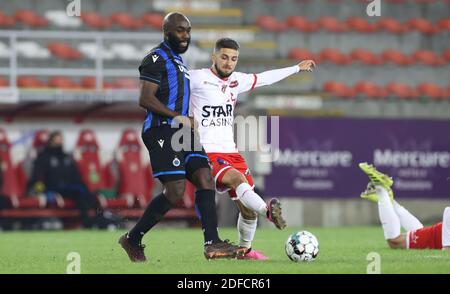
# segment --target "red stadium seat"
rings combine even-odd
[[[6,78],[0,77],[0,87],[9,87],[9,82]]]
[[[68,77],[50,77],[48,81],[48,86],[52,88],[71,89],[80,89],[81,87],[70,78]]]
[[[376,55],[372,52],[366,49],[360,48],[355,48],[350,54],[351,59],[356,62],[361,62],[362,64],[369,65],[379,65],[383,64],[383,59]]]
[[[132,16],[125,12],[119,12],[115,13],[110,16],[111,22],[113,24],[117,24],[123,28],[129,30],[137,30],[143,27],[144,24],[143,24],[142,20],[136,18]]]
[[[118,194],[121,197],[133,197],[138,200],[141,207],[145,207],[152,197],[151,193],[154,183],[152,176],[150,165],[142,162],[141,157],[141,146],[137,132],[134,130],[129,129],[123,131],[119,144],[116,157],[119,173],[119,183]]]
[[[300,61],[301,60],[313,59],[317,64],[319,61],[317,56],[307,49],[301,48],[293,48],[289,50],[288,54],[288,58],[291,59]]]
[[[440,30],[442,30],[450,32],[450,18],[444,18],[446,19],[441,19],[438,23],[437,25]]]
[[[347,65],[351,63],[351,59],[347,56],[342,53],[337,49],[330,48],[326,48],[322,50],[321,50],[319,55],[321,61],[329,62],[338,65]]]
[[[106,208],[124,208],[133,206],[134,202],[134,198],[106,198],[100,193],[102,189],[112,189],[114,185],[114,181],[113,179],[110,165],[102,166],[100,162],[99,147],[94,132],[88,129],[85,129],[81,131],[77,140],[74,152],[74,157],[84,183],[88,188],[90,192],[96,194],[101,205]]]
[[[346,22],[347,26],[351,29],[357,32],[362,33],[371,33],[376,32],[379,28],[376,24],[370,23],[365,19],[361,17],[349,17]]]
[[[40,28],[48,26],[48,20],[45,18],[39,15],[35,12],[31,10],[21,9],[23,10],[20,10],[16,11],[15,16],[16,20],[23,23],[28,26],[32,28]]]
[[[353,89],[342,83],[334,81],[327,81],[323,86],[323,90],[339,98],[344,98],[346,99],[351,98],[355,96],[355,93]]]
[[[450,62],[450,49],[445,49],[442,54],[442,56],[446,62]]]
[[[425,65],[430,66],[440,66],[445,64],[445,63],[444,59],[439,56],[432,51],[426,50],[419,50],[412,54],[412,59],[417,62],[419,62]]]
[[[139,83],[137,79],[129,78],[118,78],[113,82],[112,86],[115,88],[126,89],[138,89],[139,85]]]
[[[288,27],[286,23],[282,22],[280,22],[274,17],[269,15],[265,15],[261,16],[261,15],[256,17],[255,23],[260,27],[270,32],[281,32],[287,30]]]
[[[89,76],[87,77],[83,77],[81,80],[81,86],[85,89],[96,89],[96,78],[94,77]],[[113,88],[113,85],[110,83],[106,81],[103,81],[103,89],[109,89]]]
[[[410,27],[410,28],[420,32],[420,33],[425,34],[433,34],[437,32],[438,28],[433,25],[433,23],[426,19],[422,18],[411,18],[407,23]]]
[[[25,197],[26,181],[26,176],[21,166],[19,165],[14,166],[11,160],[10,153],[11,144],[9,142],[6,132],[2,129],[0,129],[0,153],[1,163],[0,167],[2,171],[3,179],[3,184],[0,188],[0,194],[9,197],[12,207],[17,208],[35,208],[44,207],[46,204],[45,198],[41,197]]]
[[[381,29],[393,34],[403,34],[407,32],[408,31],[408,27],[407,26],[402,24],[399,20],[392,18],[387,18],[381,17],[377,23],[377,26]]]
[[[381,53],[381,57],[383,58],[385,62],[388,62],[393,63],[400,66],[407,66],[412,64],[413,62],[412,58],[395,49],[386,49]]]
[[[153,13],[149,12],[144,14],[141,19],[142,19],[143,23],[148,25],[153,28],[160,30],[162,30],[162,27],[164,16],[158,13]]]
[[[111,20],[102,16],[96,12],[82,12],[81,14],[81,18],[84,24],[89,27],[92,28],[99,30],[107,29],[111,27]]]
[[[344,32],[348,30],[346,23],[342,22],[338,19],[334,17],[328,16],[324,16],[319,18],[316,22],[319,26],[321,28],[327,31],[334,33],[340,33]]]
[[[372,82],[368,81],[360,81],[355,84],[353,88],[356,93],[361,94],[366,97],[372,98],[381,99],[386,97],[386,91],[377,85]]]
[[[18,76],[17,83],[18,87],[23,88],[43,88],[47,87],[46,83],[34,77],[30,76],[20,76],[19,78]]]
[[[389,82],[385,87],[385,91],[386,91],[388,95],[392,95],[401,99],[414,99],[418,96],[416,91],[411,87],[410,86],[403,83],[395,82]]]
[[[67,44],[65,43],[51,43],[47,45],[47,46],[50,52],[55,56],[61,59],[68,60],[77,60],[81,59],[82,55],[79,51],[73,48]]]
[[[14,17],[6,15],[1,11],[0,12],[0,28],[10,28],[15,26],[16,25],[16,21]]]
[[[316,31],[319,29],[319,25],[315,22],[311,22],[305,18],[301,16],[290,16],[286,18],[286,22],[288,26],[293,28],[298,31],[305,33],[311,33]]]
[[[437,85],[433,83],[429,82],[424,82],[419,84],[416,88],[420,95],[422,95],[426,97],[428,97],[434,100],[442,100],[446,98],[446,94],[445,94],[444,90]]]

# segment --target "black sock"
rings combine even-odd
[[[140,244],[143,236],[146,233],[163,218],[166,213],[171,209],[172,205],[164,194],[160,194],[152,200],[145,210],[144,214],[142,216],[134,227],[129,231],[128,235],[128,239],[132,244],[136,245]]]
[[[195,201],[196,205],[196,209],[202,224],[202,228],[204,236],[205,245],[217,242],[220,240],[218,234],[218,224],[216,208],[215,199],[215,191],[203,189],[204,190],[196,190],[196,197]]]

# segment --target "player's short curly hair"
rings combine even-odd
[[[233,49],[235,50],[239,50],[239,46],[238,42],[230,38],[220,38],[222,39],[218,39],[215,44],[215,51],[217,51],[223,48]]]

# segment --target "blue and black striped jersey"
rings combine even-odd
[[[140,80],[152,82],[159,85],[156,97],[165,105],[170,109],[184,116],[188,116],[190,90],[189,79],[189,74],[187,69],[183,62],[182,58],[177,54],[164,42],[163,42],[153,49],[143,60],[139,68]],[[167,123],[171,123],[172,119],[167,117],[162,116],[147,110],[147,114],[144,123],[143,132],[152,127]]]

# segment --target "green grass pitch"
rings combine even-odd
[[[437,250],[390,250],[384,240],[381,227],[338,227],[336,228],[304,228],[317,236],[320,244],[320,252],[316,261],[308,263],[294,263],[287,258],[284,251],[284,243],[289,234],[302,229],[298,228],[288,228],[282,231],[274,229],[258,229],[255,237],[254,248],[261,250],[271,259],[267,261],[229,260],[214,260],[208,261],[203,257],[201,232],[200,228],[184,229],[176,229],[156,228],[146,235],[143,242],[147,245],[146,252],[149,262],[142,264],[132,264],[117,243],[117,239],[124,232],[90,231],[28,232],[0,232],[0,273],[66,273],[66,268],[69,263],[66,259],[69,252],[76,252],[80,254],[81,273],[124,273],[193,274],[197,273],[216,274],[228,273],[233,274],[245,273],[256,274],[286,273],[291,274],[322,273],[366,273],[369,262],[366,258],[371,251],[380,254],[381,273],[450,273],[450,252]],[[222,238],[236,239],[237,231],[231,228],[221,228],[220,233]]]

